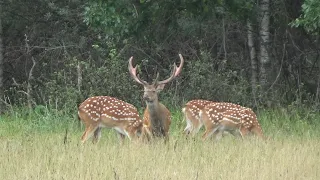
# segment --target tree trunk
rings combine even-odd
[[[317,106],[319,106],[320,102],[320,71],[318,74],[317,86],[316,93],[316,99],[315,97],[316,101]]]
[[[251,84],[253,99],[256,105],[256,98],[258,75],[258,66],[256,54],[256,48],[254,43],[254,39],[253,28],[250,20],[248,18],[247,23],[247,28],[248,42],[248,46],[250,54],[251,70]]]
[[[316,98],[315,96],[316,106],[318,106],[319,108],[320,102],[320,71],[318,71],[317,85],[316,92]],[[320,62],[318,59],[318,68],[320,68]]]
[[[82,72],[80,62],[78,62],[77,69],[77,85],[80,96],[81,94],[82,80]]]
[[[32,60],[32,66],[29,72],[27,83],[27,91],[26,89],[27,101],[29,110],[33,109],[32,108],[32,103],[33,105],[32,101],[33,103],[31,92],[32,94],[32,89],[31,80],[34,79],[33,75],[33,71],[35,67],[36,63],[35,59],[34,58],[31,54],[30,45],[29,47],[28,41],[29,41],[27,36],[25,33],[25,39],[26,53],[28,58],[27,59],[27,60],[30,59]]]
[[[268,74],[270,71],[270,65],[269,46],[269,38],[270,40],[269,33],[270,14],[269,10],[270,0],[261,0],[260,9],[260,30],[259,35],[260,33],[260,84],[262,88],[262,93],[265,94],[269,82],[268,81]]]
[[[225,23],[224,16],[222,19],[222,29],[223,43],[224,56],[224,60],[227,60],[227,56],[226,43],[226,36]]]
[[[3,104],[4,97],[4,93],[3,76],[3,72],[4,66],[3,68],[4,63],[3,48],[3,43],[2,36],[3,38],[2,25],[2,21],[1,23],[2,17],[2,6],[0,2],[0,115],[3,112],[5,108],[4,107],[4,102]]]

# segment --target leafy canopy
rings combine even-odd
[[[305,0],[304,4],[302,6],[302,15],[290,24],[291,26],[296,27],[303,27],[307,32],[318,35],[320,34],[320,10],[320,1],[318,0]]]

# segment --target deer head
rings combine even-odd
[[[153,103],[154,102],[158,102],[158,98],[157,93],[161,91],[167,83],[171,82],[174,79],[179,75],[182,69],[184,62],[184,60],[181,54],[179,54],[180,60],[180,65],[178,68],[175,63],[174,63],[172,72],[169,78],[165,80],[159,81],[159,73],[157,73],[156,79],[151,83],[150,84],[147,82],[141,79],[137,73],[137,66],[133,67],[132,63],[133,59],[133,57],[132,56],[129,60],[129,66],[128,66],[130,74],[133,79],[140,84],[144,86],[144,92],[143,99],[149,104]]]

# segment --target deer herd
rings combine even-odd
[[[133,105],[117,98],[108,96],[95,96],[87,99],[78,107],[78,113],[79,119],[85,124],[85,131],[81,138],[82,144],[93,135],[93,142],[97,143],[101,136],[101,128],[105,127],[115,129],[121,142],[127,136],[130,140],[139,139],[146,141],[156,138],[161,138],[167,141],[169,137],[169,129],[171,122],[171,114],[169,109],[159,101],[158,94],[164,87],[168,83],[175,79],[180,73],[184,64],[184,60],[181,54],[179,54],[180,60],[180,64],[178,68],[174,62],[173,70],[169,78],[165,80],[159,81],[159,72],[154,80],[151,84],[137,76],[137,66],[133,67],[133,56],[129,60],[128,67],[130,75],[135,81],[143,86],[144,90],[143,98],[146,104],[142,120],[140,117],[137,108]],[[225,131],[235,136],[242,138],[251,133],[263,139],[265,139],[260,125],[255,114],[252,109],[235,104],[226,102],[217,102],[200,99],[195,99],[186,103],[182,109],[182,112],[187,125],[184,130],[184,135],[194,137],[204,125],[205,131],[202,137],[203,141],[213,136],[218,141]]]

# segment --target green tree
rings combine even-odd
[[[302,6],[302,13],[299,18],[295,19],[295,21],[291,23],[292,26],[297,27],[303,27],[306,31],[310,33],[319,35],[320,33],[320,1],[318,0],[305,0]]]

